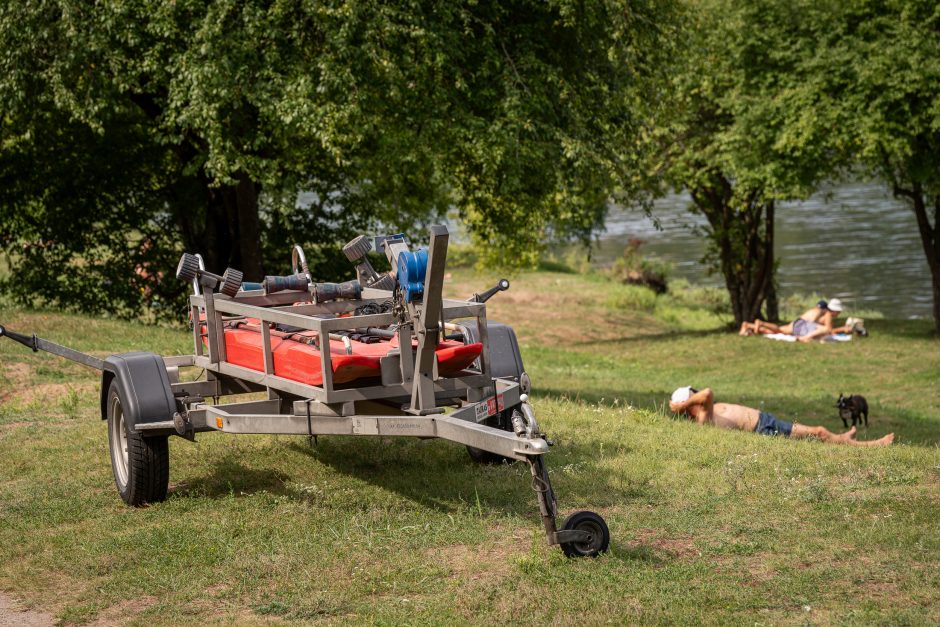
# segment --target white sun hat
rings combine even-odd
[[[691,386],[687,386],[678,388],[674,391],[671,397],[671,401],[674,403],[680,403],[685,401],[689,399],[693,392]]]
[[[835,312],[839,312],[843,311],[843,306],[841,302],[838,298],[834,298],[828,301],[827,308],[831,311]]]

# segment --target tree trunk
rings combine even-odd
[[[258,186],[245,175],[241,174],[234,189],[234,212],[237,220],[236,237],[238,252],[245,279],[255,281],[262,281],[264,273],[261,244],[261,227],[258,202]]]
[[[723,275],[729,294],[736,326],[761,316],[761,309],[769,297],[767,316],[776,319],[778,314],[774,281],[774,203],[763,199],[762,194],[757,191],[738,197],[730,180],[716,172],[709,183],[692,190],[693,202],[709,221],[710,252],[706,255]]]
[[[927,196],[919,183],[914,183],[910,189],[903,189],[895,184],[894,191],[895,196],[903,196],[910,201],[915,215],[922,244],[930,271],[933,293],[933,313],[936,331],[940,334],[940,238],[937,230],[940,225],[940,196],[934,196],[933,201],[933,221],[932,225],[927,212]]]
[[[776,281],[771,281],[768,287],[766,301],[766,314],[763,319],[770,321],[780,321],[779,308],[779,303],[776,288]]]
[[[765,224],[765,262],[764,290],[766,302],[766,315],[764,319],[774,321],[779,321],[779,306],[776,289],[775,270],[776,270],[774,253],[775,241],[775,203],[771,200],[767,205]]]
[[[222,273],[225,268],[237,261],[233,259],[231,229],[226,208],[225,197],[226,188],[211,187],[206,181],[206,206],[203,245],[201,249],[207,269],[218,274]]]
[[[203,179],[206,190],[206,214],[203,243],[199,248],[204,257],[207,269],[217,273],[223,272],[226,267],[232,267],[243,272],[245,280],[260,281],[264,275],[262,256],[260,221],[258,202],[258,186],[242,173],[235,185],[212,187],[207,179]]]

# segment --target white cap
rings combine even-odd
[[[843,311],[843,306],[841,302],[838,298],[834,298],[829,301],[828,300],[827,309],[834,312],[839,312]]]
[[[674,391],[671,397],[671,401],[674,403],[680,403],[685,401],[689,399],[692,394],[692,390],[691,386],[686,386],[678,388]]]

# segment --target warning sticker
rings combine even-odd
[[[497,407],[497,397],[491,397],[486,400],[487,406],[488,415],[492,415],[496,414],[498,410]]]

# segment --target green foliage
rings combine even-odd
[[[935,208],[940,206],[940,100],[940,37],[936,26],[940,17],[935,1],[909,0],[893,2],[793,2],[712,0],[690,4],[689,43],[678,63],[662,124],[650,134],[664,149],[650,164],[652,174],[667,184],[690,189],[697,209],[709,219],[712,246],[706,259],[725,276],[738,318],[737,301],[747,299],[735,289],[749,263],[772,250],[772,212],[762,217],[753,208],[780,200],[806,197],[823,178],[864,171],[884,179],[895,195],[908,201],[915,214],[934,288],[936,324],[940,330],[940,239]]]
[[[651,312],[655,310],[657,302],[657,297],[656,292],[647,287],[636,285],[620,285],[622,286],[611,287],[608,291],[604,301],[606,307],[617,310],[634,310]]]
[[[637,132],[673,10],[671,4],[608,0],[586,4],[569,0],[547,3],[534,0],[442,2],[291,3],[278,0],[97,2],[92,10],[77,0],[5,4],[0,7],[0,133],[0,178],[16,184],[0,193],[1,242],[13,261],[13,278],[4,286],[22,302],[45,301],[62,307],[133,314],[141,309],[138,267],[147,262],[155,273],[170,274],[180,249],[202,253],[213,271],[233,264],[255,280],[270,267],[281,267],[292,243],[303,243],[320,279],[336,275],[340,244],[359,231],[382,228],[422,237],[422,227],[452,208],[486,261],[531,266],[546,239],[587,238],[602,222],[608,196],[616,189],[631,191]],[[42,280],[33,267],[76,265],[65,285]],[[174,285],[160,297],[175,304],[186,286]]]
[[[447,256],[447,266],[449,269],[466,268],[471,268],[477,265],[478,260],[478,256],[476,252],[476,247],[470,244],[450,243],[448,247]]]
[[[827,133],[844,162],[857,163],[886,182],[896,197],[905,199],[914,213],[933,284],[935,326],[940,330],[940,202],[940,45],[940,12],[936,3],[922,0],[906,0],[887,3],[871,1],[826,4],[816,10],[807,2],[806,41],[813,43],[815,54],[805,56],[803,80],[793,80],[791,90],[816,103],[817,120],[813,120],[814,134]]]
[[[731,308],[728,291],[720,288],[692,285],[685,279],[676,279],[669,282],[669,297],[679,306],[691,309],[700,309],[721,315],[731,314]]]
[[[671,264],[654,256],[650,257],[642,254],[640,250],[643,242],[639,240],[631,240],[625,249],[622,256],[616,259],[609,270],[610,275],[621,282],[639,285],[644,285],[653,289],[658,293],[665,293],[667,289],[669,276],[673,269]]]
[[[804,27],[801,5],[769,1],[712,0],[689,4],[683,46],[671,65],[671,78],[665,85],[656,124],[647,137],[650,146],[645,170],[652,184],[675,189],[688,189],[693,199],[692,209],[703,214],[709,222],[704,234],[710,242],[704,261],[724,277],[736,321],[755,318],[767,298],[773,300],[775,263],[773,256],[774,202],[804,197],[839,164],[830,162],[831,141],[820,125],[807,127],[800,122],[814,110],[801,96],[789,90],[790,82],[799,71],[799,63],[814,50],[811,42],[800,36]]]

